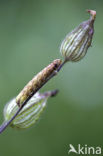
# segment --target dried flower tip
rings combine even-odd
[[[52,91],[46,92],[43,94],[41,94],[38,92],[30,99],[20,112],[16,117],[11,123],[10,126],[14,128],[23,129],[30,127],[38,120],[41,114],[46,106],[47,100],[50,97],[52,97],[52,95],[56,95],[57,93],[56,89],[55,91]],[[4,108],[4,118],[5,122],[7,122],[13,117],[16,112],[17,112],[18,108],[15,97],[14,99],[12,99],[9,103],[8,102]]]
[[[87,11],[89,12],[91,16],[89,20],[83,22],[70,33],[66,36],[61,45],[60,50],[61,53],[65,59],[65,61],[75,61],[73,62],[81,60],[85,55],[87,51],[91,44],[94,31],[94,21],[96,17],[96,11],[90,10]]]
[[[96,11],[92,10],[87,10],[87,12],[91,15],[91,19],[94,20],[95,20],[96,16]]]

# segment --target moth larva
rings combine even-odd
[[[56,71],[61,64],[63,62],[59,59],[57,59],[55,60],[41,71],[35,76],[34,77],[34,78],[30,81],[29,82],[23,89],[16,98],[16,103],[17,103],[19,107],[23,104],[24,100],[25,102],[26,100],[29,96],[40,88],[41,88],[41,87],[53,73],[54,72]]]

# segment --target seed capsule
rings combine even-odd
[[[60,59],[57,59],[55,60],[50,64],[46,67],[40,72],[35,76],[34,77],[23,89],[16,98],[16,103],[19,105],[17,106],[21,106],[26,99],[34,92],[38,90],[47,80],[54,71],[58,69],[58,68],[62,62]]]
[[[55,96],[57,93],[57,91],[49,91],[51,92],[47,92],[43,94],[41,94],[38,92],[30,99],[20,112],[16,117],[11,123],[10,126],[15,128],[24,129],[32,126],[39,118],[44,109],[45,109],[48,97],[53,96]],[[4,118],[5,122],[9,121],[14,115],[17,112],[18,108],[15,98],[13,99],[7,104],[6,105],[4,109]]]
[[[91,15],[90,19],[82,23],[77,27],[70,33],[66,36],[61,45],[60,50],[61,54],[62,54],[66,61],[75,61],[73,62],[81,60],[86,54],[87,51],[91,44],[94,31],[94,21],[96,16],[96,12],[92,10],[88,10],[88,11]]]

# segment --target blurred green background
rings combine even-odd
[[[103,73],[102,69],[103,65],[103,0],[85,0],[87,1],[79,0],[29,0],[0,0],[0,121],[2,124],[3,118],[3,107],[11,98],[17,95],[24,86],[33,76],[56,58],[61,58],[59,51],[60,44],[65,35],[73,29],[83,21],[87,20],[90,16],[84,11],[87,9],[93,9],[97,11],[97,16],[95,24],[95,32],[92,44],[93,46],[89,49],[85,58],[77,63],[70,63],[66,64],[57,77],[53,78],[41,91],[51,90],[57,88],[60,90],[59,94],[55,98],[49,99],[47,108],[46,109],[38,123],[33,127],[23,131],[19,131],[8,128],[0,135],[0,155],[3,156],[29,156],[67,156],[68,154],[69,144],[73,144],[76,148],[78,144],[92,146],[103,146],[103,140],[102,138],[103,128]]]

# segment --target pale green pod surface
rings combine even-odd
[[[81,60],[86,54],[87,51],[91,44],[94,31],[94,21],[96,16],[96,12],[92,10],[88,10],[88,11],[91,15],[90,19],[84,22],[83,22],[70,33],[67,35],[61,44],[60,49],[60,51],[62,55],[65,59],[67,61],[71,61],[73,62]]]
[[[24,129],[32,126],[39,118],[41,114],[46,106],[46,104],[48,97],[44,96],[42,96],[38,93],[36,93],[27,103],[16,117],[11,123],[10,126],[15,128]],[[9,121],[14,115],[17,111],[18,110],[18,106],[16,102],[16,99],[15,98],[13,99],[8,103],[6,105],[4,109],[4,119],[5,121]]]

